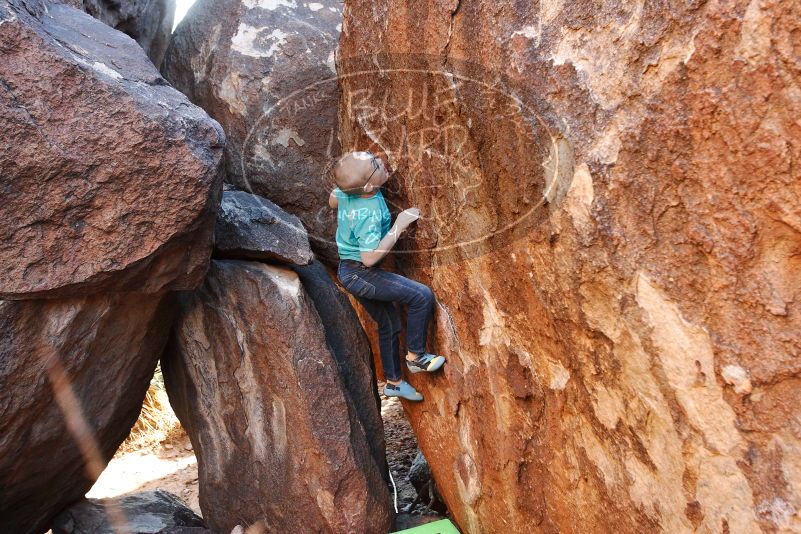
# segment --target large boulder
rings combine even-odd
[[[18,534],[45,532],[55,514],[84,496],[135,423],[160,354],[166,342],[171,316],[168,297],[130,292],[59,300],[17,301],[0,301],[0,475],[0,531]]]
[[[287,213],[270,201],[262,197],[242,191],[224,191],[215,226],[214,257],[224,258],[263,260],[302,265],[309,264],[313,259],[306,231],[298,218]]]
[[[198,291],[181,294],[179,317],[162,362],[166,385],[172,406],[189,435],[198,458],[201,509],[204,518],[212,530],[228,532],[238,524],[253,524],[261,520],[271,532],[346,532],[386,533],[391,523],[391,500],[371,452],[363,426],[337,371],[337,363],[327,347],[322,324],[297,275],[288,269],[254,262],[231,260],[213,260],[205,283]]]
[[[334,260],[337,252],[333,243],[335,216],[326,201],[331,188],[325,172],[332,159],[340,154],[336,131],[338,92],[334,70],[334,58],[342,15],[340,2],[333,0],[310,2],[259,0],[198,0],[176,29],[162,67],[163,74],[170,82],[222,124],[227,135],[226,156],[227,180],[239,189],[268,198],[287,211],[300,217],[310,236],[313,248],[325,259]]]
[[[52,527],[53,534],[114,534],[118,532],[133,534],[162,534],[166,532],[176,533],[184,528],[191,532],[207,532],[203,519],[196,514],[176,496],[163,490],[153,490],[105,499],[84,499],[66,509],[56,517]]]
[[[337,363],[339,374],[352,401],[360,421],[366,432],[373,457],[383,477],[389,482],[383,421],[380,412],[381,402],[376,384],[376,373],[370,343],[355,311],[344,291],[337,286],[323,264],[316,260],[308,265],[288,265],[298,275],[305,291],[309,296],[318,314],[321,319],[326,341]]]
[[[422,216],[415,234],[401,243],[400,271],[433,287],[438,299],[433,348],[450,356],[442,375],[410,378],[426,399],[406,409],[447,505],[464,532],[725,532],[794,531],[801,529],[801,230],[801,97],[797,24],[801,3],[791,0],[661,4],[644,2],[542,2],[535,9],[526,3],[347,0],[338,67],[342,79],[341,140],[344,149],[375,149],[395,164],[398,204],[420,206]]]
[[[5,222],[0,230],[0,299],[19,299],[74,296],[110,290],[132,290],[155,293],[170,289],[190,289],[201,283],[211,251],[213,223],[221,192],[220,162],[225,138],[219,125],[165,82],[134,40],[80,11],[63,4],[46,4],[38,0],[3,0],[0,4],[0,47],[4,54],[0,66],[0,162],[1,217]]]
[[[155,66],[160,66],[170,40],[174,17],[176,4],[175,0],[82,0],[82,6],[85,11],[110,26],[129,35],[142,47]]]

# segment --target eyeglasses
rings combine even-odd
[[[363,187],[363,191],[367,191],[367,187],[372,177],[375,173],[380,167],[379,161],[377,156],[373,155],[371,159],[371,163],[373,167],[373,171],[372,171]]]

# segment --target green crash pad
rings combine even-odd
[[[395,534],[460,534],[457,528],[448,519],[445,519],[429,523],[416,527],[395,532]]]

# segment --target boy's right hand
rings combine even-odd
[[[414,222],[419,219],[420,212],[418,208],[413,207],[405,210],[400,213],[396,219],[396,223],[402,231],[410,226]]]

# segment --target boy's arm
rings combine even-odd
[[[367,252],[363,251],[359,254],[364,265],[369,267],[377,263],[393,248],[400,236],[400,234],[419,218],[419,209],[415,208],[408,208],[399,214],[394,224],[388,232],[380,241],[375,249]]]
[[[338,200],[336,194],[337,188],[333,189],[335,190],[332,190],[329,196],[328,202],[330,207],[333,208],[337,208],[338,206]]]

